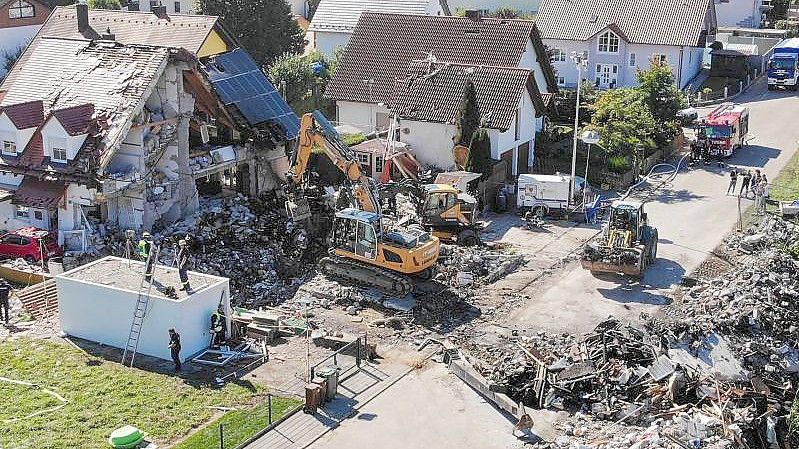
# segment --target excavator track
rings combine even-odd
[[[412,292],[413,288],[413,284],[409,278],[400,274],[387,270],[355,261],[333,256],[320,259],[320,268],[326,275],[360,285],[364,285],[374,287],[392,296],[402,297]]]

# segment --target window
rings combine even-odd
[[[35,210],[33,211],[34,215],[34,219],[38,221],[42,221],[43,219],[43,212],[40,210]]]
[[[179,1],[175,1],[174,4],[174,12],[176,13],[180,13],[181,11],[181,5]]]
[[[630,53],[629,56],[629,66],[631,67],[635,67],[636,65],[636,54],[634,53]]]
[[[560,49],[553,49],[551,52],[551,56],[550,61],[553,62],[565,62],[566,60],[566,52]]]
[[[667,64],[667,55],[663,54],[653,54],[651,60],[652,65],[655,66],[663,66]]]
[[[13,141],[4,140],[2,143],[2,153],[8,155],[15,155],[17,154],[16,149],[16,143]]]
[[[67,154],[66,149],[58,147],[53,147],[52,150],[52,157],[51,159],[56,162],[67,162]]]
[[[9,19],[17,19],[34,17],[35,13],[34,6],[26,1],[20,0],[16,0],[11,3],[8,9]]]
[[[365,153],[357,153],[358,162],[360,163],[362,167],[367,168],[369,167],[370,159],[369,154]]]
[[[24,206],[17,206],[16,209],[16,217],[19,218],[29,218],[30,214],[30,211],[28,207]]]
[[[150,0],[149,5],[150,3],[150,8],[156,7],[160,5],[160,0]]]
[[[565,84],[565,77],[559,76],[557,78],[557,84],[560,86],[564,86]]]
[[[375,156],[375,172],[378,173],[382,173],[383,171],[383,167],[384,163],[383,158],[382,156]]]
[[[607,31],[599,37],[598,51],[604,53],[618,53],[619,49],[619,37],[614,33],[610,31]]]

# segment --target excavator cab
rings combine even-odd
[[[450,240],[455,240],[459,243],[468,246],[479,244],[477,224],[474,215],[476,207],[476,200],[468,194],[462,193],[453,186],[445,184],[425,184],[424,187],[426,198],[420,215],[425,228],[432,229],[435,236],[441,239]]]

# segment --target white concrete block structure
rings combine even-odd
[[[68,335],[119,348],[126,346],[144,272],[144,263],[110,256],[74,269],[56,277],[60,320],[63,331]],[[210,316],[222,303],[226,316],[230,317],[229,279],[193,272],[188,272],[192,291],[188,294],[179,290],[177,299],[165,297],[164,288],[171,286],[178,290],[181,286],[177,269],[156,265],[149,303],[142,327],[137,354],[143,354],[171,361],[168,330],[173,327],[181,336],[181,361],[187,361],[208,348],[210,344]]]

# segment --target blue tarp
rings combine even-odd
[[[212,58],[204,64],[204,69],[214,88],[225,105],[235,105],[250,124],[257,125],[266,122],[273,122],[279,124],[285,133],[287,140],[296,139],[299,133],[300,123],[298,118],[284,99],[246,51],[240,48],[227,53],[221,54]]]

